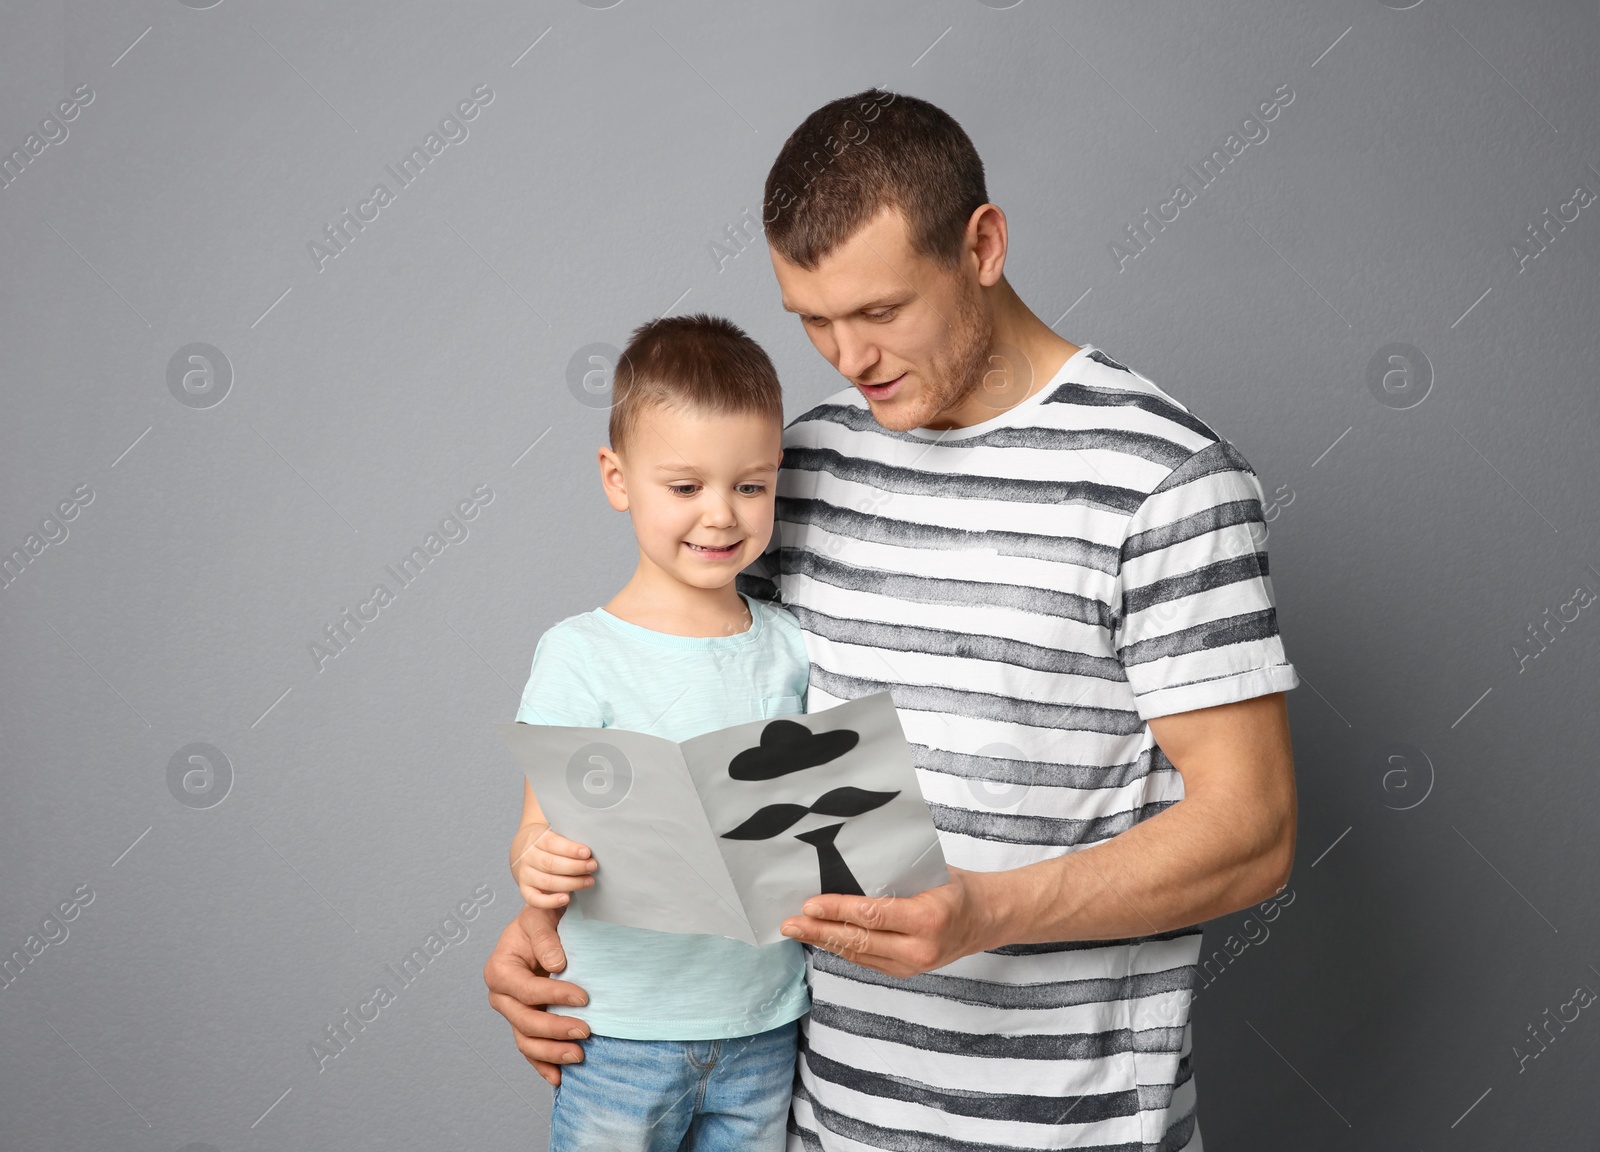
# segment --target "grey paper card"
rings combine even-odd
[[[519,761],[553,829],[592,848],[600,864],[595,887],[575,894],[573,905],[584,917],[662,931],[717,934],[759,945],[783,940],[778,926],[818,892],[906,896],[948,881],[948,872],[890,693],[883,691],[818,712],[758,720],[707,733],[679,743],[627,730],[499,723],[495,725]]]

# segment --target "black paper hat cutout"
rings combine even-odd
[[[814,734],[804,726],[793,721],[778,719],[766,725],[761,734],[759,746],[746,749],[735,755],[729,765],[729,774],[732,779],[743,781],[760,781],[769,780],[830,762],[844,755],[859,743],[859,732],[846,729]]]

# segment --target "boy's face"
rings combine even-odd
[[[773,529],[776,480],[782,453],[782,423],[756,414],[718,415],[654,406],[643,413],[623,456],[604,446],[599,450],[602,481],[612,507],[630,512],[643,563],[648,563],[681,583],[704,589],[726,586],[767,547]]]

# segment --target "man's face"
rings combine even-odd
[[[993,321],[969,253],[955,269],[946,269],[912,249],[906,218],[898,209],[885,208],[809,272],[769,248],[785,309],[800,315],[809,338],[821,354],[863,393],[878,424],[893,430],[966,426],[995,413],[977,401],[993,335]]]
[[[630,512],[642,558],[680,582],[706,589],[725,586],[764,551],[773,530],[776,478],[782,453],[781,422],[755,414],[717,415],[657,407],[644,412],[622,456],[607,448],[599,449],[603,484],[612,507]],[[718,547],[732,547],[710,552],[699,546]]]

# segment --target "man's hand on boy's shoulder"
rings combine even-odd
[[[565,968],[566,960],[556,929],[562,910],[539,909],[527,904],[505,928],[487,960],[483,972],[490,1006],[508,1020],[519,1051],[552,1086],[560,1085],[561,1065],[583,1060],[583,1049],[577,1041],[588,1037],[587,1025],[577,1018],[559,1015],[545,1009],[561,1005],[581,1006],[587,1003],[587,995],[580,986],[549,975]]]

